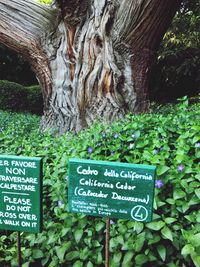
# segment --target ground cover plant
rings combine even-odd
[[[67,172],[68,159],[72,157],[101,160],[117,161],[142,164],[151,164],[157,166],[157,172],[153,221],[148,223],[120,220],[112,220],[110,246],[111,260],[110,267],[155,266],[180,267],[185,266],[200,267],[200,214],[199,210],[200,194],[200,176],[199,172],[200,144],[200,104],[189,105],[186,97],[177,104],[162,108],[153,113],[134,116],[130,114],[122,121],[117,121],[110,125],[104,125],[97,123],[91,128],[76,134],[68,133],[60,137],[56,137],[51,133],[38,133],[39,117],[19,114],[0,112],[0,154],[7,154],[29,156],[39,156],[43,158],[43,171],[44,175],[43,198],[44,210],[43,208],[44,223],[43,232],[39,234],[22,233],[22,250],[24,263],[23,267],[34,266],[64,267],[68,266],[81,267],[104,266],[105,219],[76,214],[67,213],[67,185],[68,181]],[[16,233],[1,230],[0,241],[0,266],[17,266],[16,239]]]

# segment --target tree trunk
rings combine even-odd
[[[32,0],[0,0],[0,41],[23,55],[30,63],[42,87],[44,100],[44,113],[41,124],[42,130],[52,128],[60,133],[68,131],[78,131],[89,125],[97,119],[102,119],[107,122],[123,117],[128,112],[142,112],[148,110],[148,81],[151,68],[160,42],[180,2],[179,0],[168,0],[164,1],[154,0],[59,0],[52,6],[39,5]]]

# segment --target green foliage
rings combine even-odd
[[[8,110],[18,112],[29,112],[35,114],[42,114],[43,104],[43,100],[41,90],[39,86],[38,85],[27,87],[23,87],[25,86],[16,83],[3,80],[0,80],[0,106],[2,110]]]
[[[169,29],[165,35],[158,53],[158,57],[157,62],[152,72],[151,83],[151,98],[155,100],[157,99],[165,101],[175,99],[184,95],[192,96],[199,92],[200,84],[200,52],[199,48],[200,44],[200,33],[199,29],[200,25],[200,0],[184,0],[182,3]]]
[[[69,158],[74,157],[89,159],[116,161],[158,165],[157,180],[162,180],[163,186],[155,189],[155,196],[153,222],[147,223],[121,220],[116,220],[111,226],[111,233],[110,248],[111,258],[110,263],[111,267],[154,266],[183,267],[181,266],[199,267],[200,243],[200,215],[199,211],[200,185],[199,165],[200,149],[199,104],[190,105],[185,97],[178,105],[161,109],[155,113],[137,116],[128,115],[124,121],[118,121],[110,125],[102,125],[98,123],[91,128],[76,135],[68,133],[60,137],[55,137],[48,133],[38,133],[38,117],[0,112],[0,119],[1,130],[0,135],[0,154],[11,154],[29,156],[38,156],[43,157],[44,167],[43,199],[44,209],[44,225],[43,232],[39,234],[23,233],[22,238],[22,250],[25,266],[31,266],[31,263],[36,263],[36,266],[62,267],[67,266],[99,267],[104,266],[105,219],[69,213],[67,207],[67,167]],[[16,234],[2,231],[0,238],[0,264],[7,266],[16,266],[17,259],[16,246]]]

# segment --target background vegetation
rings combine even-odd
[[[152,72],[151,83],[151,99],[155,101],[166,102],[172,101],[179,97],[186,95],[191,96],[200,92],[200,30],[199,32],[200,24],[200,0],[191,0],[189,1],[183,1],[183,2],[173,21],[171,26],[165,35],[158,55],[157,61]]]
[[[72,157],[146,164],[158,165],[156,185],[153,222],[149,223],[119,220],[113,220],[111,227],[111,239],[110,243],[111,261],[111,267],[154,266],[179,267],[183,266],[200,267],[200,215],[199,211],[200,189],[199,161],[200,155],[200,131],[199,122],[200,104],[189,105],[186,97],[178,105],[174,106],[169,105],[159,111],[138,116],[128,115],[125,120],[116,122],[111,125],[103,126],[98,123],[90,129],[75,135],[69,133],[59,137],[54,137],[51,133],[38,133],[38,117],[19,114],[1,112],[0,117],[1,130],[0,135],[0,154],[11,154],[27,156],[39,156],[43,158],[44,172],[43,204],[44,226],[43,232],[39,234],[22,234],[22,250],[24,262],[23,267],[34,266],[43,266],[56,267],[60,266],[81,267],[104,266],[104,250],[105,220],[78,214],[68,213],[67,200],[67,173],[68,159]],[[0,264],[4,266],[17,266],[16,241],[16,233],[7,232],[1,232],[0,243]]]
[[[29,112],[29,113],[41,115],[43,111],[43,101],[41,89],[39,85],[31,86],[26,87],[22,85],[16,83],[3,80],[0,80],[0,104],[1,110],[5,110],[17,112]]]

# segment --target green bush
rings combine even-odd
[[[16,83],[3,80],[1,80],[0,83],[0,108],[3,110],[8,110],[16,112],[27,112],[35,114],[42,114],[43,104],[42,94],[41,91],[40,87],[36,85],[36,86],[25,87],[22,85]]]
[[[195,95],[199,92],[200,84],[200,52],[199,48],[200,44],[200,33],[199,29],[200,25],[200,0],[184,0],[177,11],[170,27],[164,37],[159,50],[157,61],[152,71],[150,86],[150,96],[153,101],[158,100],[163,102],[175,100],[178,97],[185,95],[191,96]]]
[[[32,86],[26,87],[27,93],[28,111],[31,113],[41,115],[43,111],[43,99],[41,89],[39,85],[34,85]]]
[[[110,254],[110,267],[142,267],[156,266],[179,267],[185,266],[200,267],[200,214],[199,210],[200,192],[199,160],[200,154],[200,129],[199,125],[200,113],[200,104],[189,105],[185,97],[180,104],[168,109],[166,107],[155,114],[147,114],[136,116],[128,115],[125,120],[116,122],[110,125],[104,126],[98,123],[91,128],[76,135],[68,133],[60,137],[55,137],[48,133],[38,133],[38,117],[0,113],[0,124],[2,128],[0,134],[0,153],[30,156],[39,156],[43,158],[44,181],[43,186],[43,207],[44,225],[43,232],[38,234],[23,233],[22,238],[22,250],[24,266],[72,267],[99,267],[104,266],[105,219],[69,213],[67,206],[67,173],[68,159],[74,157],[90,159],[116,161],[157,165],[157,181],[160,186],[155,191],[155,197],[153,221],[148,223],[121,220],[115,220],[111,227]],[[0,264],[4,266],[17,266],[16,233],[10,233],[3,231],[0,237]]]

